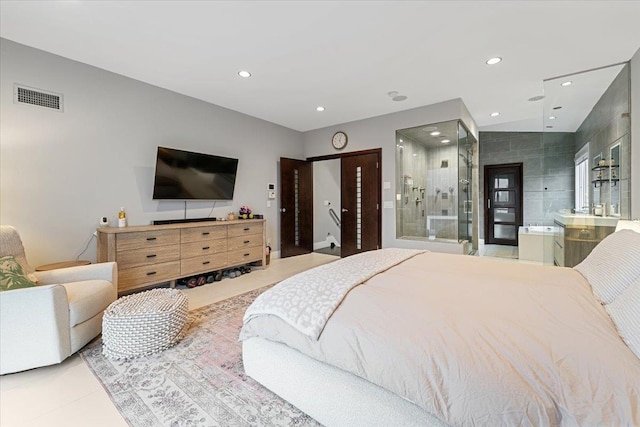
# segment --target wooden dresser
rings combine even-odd
[[[265,266],[265,219],[253,219],[252,220],[218,221],[140,226],[98,228],[97,253],[97,262],[115,261],[118,265],[118,294],[170,281],[173,288],[176,279],[258,261]]]

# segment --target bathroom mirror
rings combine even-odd
[[[619,170],[621,161],[620,156],[620,143],[617,143],[609,148],[609,159],[610,159],[608,175],[611,182],[610,187],[609,216],[620,216],[620,208],[621,186],[619,185],[619,178],[620,174]]]

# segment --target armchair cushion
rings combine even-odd
[[[61,284],[66,290],[69,307],[69,314],[70,328],[90,319],[100,313],[102,313],[109,304],[114,301],[114,290],[111,282],[104,280],[88,280]]]
[[[36,284],[26,276],[21,266],[12,255],[0,258],[0,292],[24,288],[34,287]]]

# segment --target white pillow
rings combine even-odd
[[[608,236],[594,248],[592,252],[579,264],[573,267],[585,277],[590,284],[594,295],[604,304],[609,304],[619,295],[628,288],[630,284],[640,277],[640,233],[625,229],[616,232]]]
[[[616,327],[622,339],[635,354],[640,358],[640,278],[633,283],[617,298],[610,304],[605,307]]]

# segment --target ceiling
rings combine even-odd
[[[0,36],[300,131],[305,131],[461,98],[481,129],[542,130],[542,103],[527,99],[544,93],[542,80],[629,60],[640,47],[640,1],[464,1],[50,1],[0,1]],[[409,98],[395,103],[388,94],[392,90]],[[496,55],[504,61],[491,67],[484,62]],[[253,76],[246,79],[237,76],[239,70],[249,70]],[[570,129],[558,122],[556,130]],[[320,104],[326,108],[322,113],[315,110]],[[501,112],[498,117],[489,117],[495,111]]]

